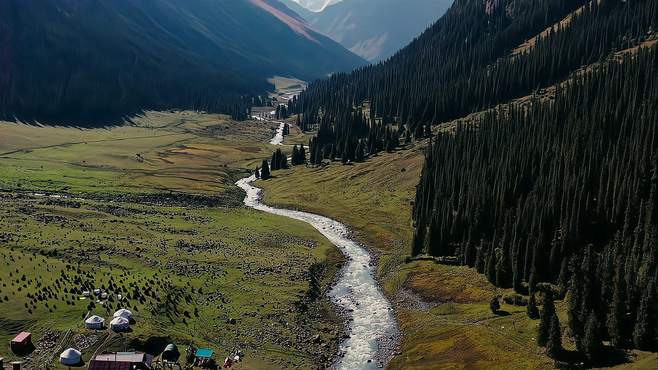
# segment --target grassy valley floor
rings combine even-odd
[[[501,315],[494,315],[489,308],[489,302],[494,295],[511,296],[514,291],[495,288],[484,276],[469,268],[443,265],[430,261],[405,261],[409,254],[412,236],[411,211],[415,192],[423,162],[422,143],[394,153],[381,154],[365,162],[344,166],[337,162],[321,168],[296,168],[274,172],[274,178],[256,183],[265,190],[265,202],[276,206],[301,209],[334,218],[352,227],[356,238],[368,247],[378,258],[378,274],[385,292],[396,308],[396,315],[403,334],[400,351],[388,366],[392,369],[550,369],[555,365],[536,344],[535,336],[539,321],[528,319],[525,307],[502,303]],[[614,368],[648,369],[657,367],[656,354],[634,352],[629,355],[629,362]],[[561,321],[567,323],[565,302],[556,302]],[[568,349],[574,347],[565,334],[563,342]]]
[[[322,266],[321,290],[328,289],[343,260],[337,249],[307,224],[254,211],[242,206],[243,194],[232,184],[273,151],[267,144],[274,127],[262,122],[234,122],[223,116],[183,112],[150,112],[120,127],[88,130],[0,123],[0,344],[0,356],[8,360],[20,358],[9,351],[9,340],[22,329],[32,332],[36,348],[26,359],[28,368],[58,367],[58,354],[68,346],[82,350],[85,362],[101,351],[136,349],[158,354],[170,340],[178,344],[182,352],[190,344],[213,348],[221,359],[239,347],[247,356],[240,368],[250,369],[323,367],[336,353],[341,324],[327,298],[309,301],[309,270],[314,263]],[[108,324],[114,309],[130,308],[137,316],[131,332],[124,334],[84,329],[83,318],[91,313],[104,317]],[[109,296],[84,297],[83,292],[99,289]]]

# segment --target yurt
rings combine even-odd
[[[103,329],[104,323],[105,320],[103,318],[96,315],[91,316],[85,320],[85,327],[89,329],[96,330],[98,330]]]
[[[180,356],[180,353],[176,345],[172,343],[171,343],[166,346],[166,347],[162,354],[162,359],[169,362],[177,362]]]
[[[121,309],[117,311],[116,311],[113,316],[114,318],[121,317],[126,319],[130,321],[131,319],[132,321],[133,316],[132,312],[126,309]]]
[[[110,323],[110,327],[113,331],[118,332],[126,331],[130,328],[130,324],[129,320],[123,317],[115,317]]]
[[[60,363],[67,366],[74,366],[82,364],[82,356],[81,352],[73,348],[69,348],[64,351],[60,354]]]

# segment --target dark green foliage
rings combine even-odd
[[[556,313],[554,312],[551,319],[548,340],[546,346],[548,356],[555,359],[559,357],[562,351],[561,328],[559,319]]]
[[[641,299],[640,304],[637,310],[636,321],[633,333],[633,342],[636,348],[644,350],[655,351],[656,349],[656,317],[657,313],[656,290],[655,276],[646,287]]]
[[[282,149],[277,149],[273,154],[271,159],[270,166],[270,170],[278,170],[288,168],[288,159],[286,155],[280,150]]]
[[[495,296],[491,299],[490,304],[490,309],[492,313],[497,314],[500,309],[499,297],[497,296]]]
[[[585,325],[591,312],[596,312],[603,328],[613,327],[616,343],[633,342],[632,330],[641,318],[638,332],[642,338],[655,338],[655,314],[642,309],[643,296],[647,306],[656,299],[646,289],[656,271],[656,139],[658,125],[658,80],[646,77],[658,73],[655,47],[602,65],[573,79],[558,90],[555,99],[547,102],[537,100],[522,109],[512,105],[483,114],[474,124],[457,128],[455,133],[437,135],[427,153],[414,206],[415,236],[412,247],[413,254],[427,252],[436,256],[456,256],[462,261],[473,261],[473,251],[461,246],[480,240],[473,265],[494,284],[521,290],[527,281],[530,292],[546,284],[559,284],[556,293],[568,293],[569,326],[579,349],[584,348]],[[652,339],[644,347],[655,345]]]
[[[277,105],[275,112],[276,119],[285,119],[289,118],[290,115],[289,115],[287,106],[283,104],[279,104],[281,105]],[[285,131],[285,125],[284,128],[284,135],[288,135]]]
[[[531,293],[528,301],[528,305],[526,307],[528,317],[534,320],[540,317],[539,311],[537,307],[535,295]]]
[[[596,312],[591,312],[586,322],[582,349],[586,356],[590,361],[594,360],[600,355],[603,348],[600,326],[601,324],[597,317]]]
[[[298,146],[294,144],[291,156],[291,164],[294,166],[301,165],[306,163],[306,151],[303,145]]]
[[[619,1],[603,0],[600,5],[584,0],[503,0],[492,2],[477,0],[458,0],[436,24],[386,62],[358,69],[350,74],[334,74],[331,78],[312,83],[290,109],[302,114],[305,124],[320,126],[318,137],[322,146],[332,143],[338,145],[347,141],[370,137],[379,124],[407,125],[417,139],[431,136],[430,125],[450,120],[519,97],[531,94],[539,88],[546,87],[564,79],[582,66],[597,62],[616,50],[636,45],[647,37],[648,31],[658,29],[658,6],[654,0]],[[568,27],[547,34],[530,50],[510,58],[511,51],[529,37],[537,34],[582,5],[593,4],[572,17]],[[363,101],[369,103],[370,113],[365,122],[353,119]]]
[[[268,164],[267,160],[263,160],[260,171],[260,178],[264,180],[266,180],[270,178],[271,177],[269,164]]]
[[[546,346],[549,340],[551,333],[551,325],[554,320],[554,316],[556,316],[556,313],[553,298],[551,294],[544,294],[544,300],[541,312],[539,325],[537,337],[537,342],[539,346]],[[559,326],[559,320],[558,323]]]

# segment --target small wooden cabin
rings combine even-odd
[[[31,338],[31,333],[27,332],[20,332],[16,337],[11,340],[11,347],[12,351],[18,353],[22,353],[28,351],[32,345]]]

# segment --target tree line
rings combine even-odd
[[[457,0],[445,16],[410,44],[386,62],[361,68],[349,74],[336,74],[327,79],[314,82],[296,99],[289,103],[289,112],[301,114],[300,127],[319,128],[315,143],[323,153],[326,146],[336,146],[333,150],[339,156],[354,150],[359,140],[368,138],[376,122],[404,127],[416,138],[424,138],[429,125],[447,121],[521,97],[565,79],[580,67],[603,60],[615,51],[638,45],[658,30],[658,3],[652,0],[624,1],[620,0],[582,1],[548,0],[503,0],[492,3],[475,0]],[[533,46],[517,53],[512,50],[528,39],[572,13],[568,25],[561,25],[544,34]],[[363,112],[364,101],[370,108]]]

